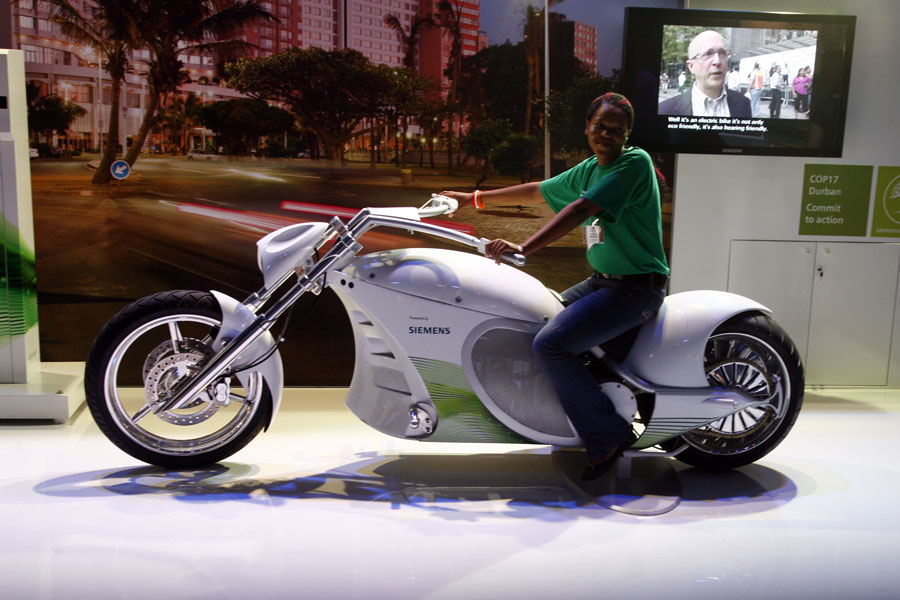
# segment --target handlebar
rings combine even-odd
[[[431,199],[418,209],[410,207],[402,208],[369,208],[363,209],[347,223],[346,227],[352,232],[352,237],[356,239],[367,231],[377,227],[390,227],[414,231],[445,238],[476,248],[484,256],[486,246],[491,240],[475,237],[457,230],[445,227],[433,222],[429,223],[419,220],[423,217],[449,213],[458,209],[458,202],[454,199],[434,193]],[[513,254],[501,254],[501,259],[519,267],[524,266],[526,262],[525,256],[519,253]]]
[[[444,214],[453,214],[458,208],[458,200],[439,194],[433,194],[427,203],[418,209],[419,217],[429,217]],[[506,253],[501,255],[501,259],[514,265],[520,267],[525,265],[526,261],[525,256],[519,253]],[[477,241],[477,249],[481,254],[485,254],[485,246],[490,240],[482,238]]]

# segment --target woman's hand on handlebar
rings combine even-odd
[[[454,199],[458,201],[460,207],[466,206],[470,206],[473,201],[473,192],[443,191],[440,194],[440,195],[449,197]]]
[[[515,244],[502,239],[496,239],[489,242],[485,245],[485,256],[493,259],[499,265],[502,256],[500,255],[516,253],[523,254],[523,250],[521,245]]]

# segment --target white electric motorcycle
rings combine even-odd
[[[421,219],[455,211],[454,199],[435,195],[423,208],[363,209],[346,223],[340,219],[291,225],[268,234],[256,243],[265,286],[242,302],[220,292],[170,291],[143,298],[122,310],[98,334],[86,364],[87,403],[98,426],[113,443],[136,459],[164,467],[189,468],[218,462],[235,453],[272,422],[283,392],[283,367],[272,328],[304,294],[318,294],[330,286],[347,309],[355,339],[355,369],[345,404],[363,421],[383,433],[402,438],[437,441],[530,443],[566,447],[582,445],[549,383],[532,358],[532,338],[563,306],[560,298],[526,273],[472,253],[441,249],[399,249],[360,255],[359,237],[375,227],[388,227],[445,238],[483,251],[487,241]],[[656,318],[583,356],[603,389],[639,436],[632,449],[676,457],[692,465],[716,469],[737,467],[758,460],[783,440],[797,419],[804,391],[803,368],[794,345],[762,305],[741,296],[717,291],[697,291],[668,295]],[[509,261],[522,265],[525,258],[514,255]]]

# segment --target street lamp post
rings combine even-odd
[[[544,17],[544,58],[545,62],[544,71],[544,178],[549,179],[551,175],[550,154],[549,108],[550,78],[549,25],[549,0],[545,0]]]
[[[98,88],[97,95],[98,136],[98,148],[102,155],[103,152],[103,146],[102,142],[103,134],[103,128],[102,107],[103,103],[102,92],[102,53],[97,49],[97,63],[98,67],[97,88]]]

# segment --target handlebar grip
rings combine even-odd
[[[501,259],[514,265],[518,267],[523,267],[526,263],[526,259],[524,255],[519,253],[511,254],[505,253],[501,255]]]
[[[520,267],[524,266],[526,263],[526,259],[524,255],[520,253],[503,253],[500,257],[501,259],[514,265]],[[472,238],[473,244],[482,255],[486,255],[486,245],[491,241],[486,238],[479,238],[481,239]]]

